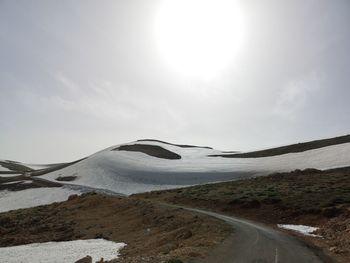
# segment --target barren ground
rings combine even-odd
[[[302,224],[320,227],[319,233],[324,239],[299,236],[309,243],[323,249],[325,253],[342,262],[349,262],[350,254],[350,167],[325,171],[310,169],[288,173],[273,174],[269,176],[230,182],[204,185],[185,188],[134,195],[134,198],[140,198],[200,208],[246,218],[270,224],[274,226],[279,223]]]
[[[37,242],[62,241],[81,239],[102,238],[114,241],[127,243],[126,248],[122,250],[122,255],[117,262],[167,262],[171,259],[180,259],[186,262],[192,258],[205,256],[209,250],[222,242],[231,232],[231,228],[219,220],[207,216],[194,214],[185,210],[158,205],[148,201],[89,193],[78,197],[73,195],[69,201],[32,208],[12,211],[0,214],[0,246],[10,246]]]

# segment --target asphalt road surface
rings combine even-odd
[[[310,248],[294,237],[268,227],[246,220],[197,209],[182,207],[183,208],[192,211],[208,215],[223,220],[234,227],[234,233],[228,238],[206,258],[194,261],[196,263],[310,263],[329,262],[327,261],[321,260],[314,250]]]

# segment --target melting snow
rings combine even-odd
[[[25,180],[27,181],[23,181],[22,184],[30,184],[34,182],[31,180]]]
[[[301,233],[308,236],[319,237],[321,236],[313,234],[311,234],[320,228],[316,227],[313,227],[304,225],[300,225],[284,224],[278,224],[277,226],[280,228],[284,229],[291,230]]]
[[[127,245],[124,243],[117,243],[101,239],[92,239],[88,240],[80,240],[61,242],[36,243],[10,247],[4,247],[0,248],[1,262],[14,263],[36,262],[37,263],[51,263],[74,262],[88,255],[92,257],[94,262],[95,262],[101,259],[108,260],[118,258],[120,249]]]
[[[3,167],[0,163],[0,171],[11,171],[11,170],[5,167]]]
[[[21,173],[9,173],[7,174],[0,174],[0,177],[6,177],[4,178],[9,177],[14,177],[22,175]]]
[[[273,172],[287,172],[296,169],[314,168],[321,169],[341,167],[350,165],[350,143],[340,144],[302,152],[285,154],[277,156],[258,158],[237,158],[207,157],[211,154],[220,154],[221,152],[213,149],[197,148],[183,148],[162,143],[150,142],[133,142],[128,144],[146,143],[152,145],[157,145],[182,156],[180,160],[170,160],[153,157],[140,152],[113,151],[117,146],[111,147],[94,154],[84,160],[65,168],[44,175],[41,177],[52,181],[61,176],[77,176],[77,179],[69,183],[80,185],[105,189],[125,194],[180,187],[191,185],[233,180],[254,176],[263,175]]]
[[[38,188],[28,189],[20,191],[7,191],[9,190],[0,191],[0,212],[3,212],[17,209],[26,208],[42,205],[49,204],[55,202],[59,202],[67,200],[70,195],[76,194],[80,194],[80,191],[68,189],[63,187],[58,188]]]

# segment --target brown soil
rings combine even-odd
[[[305,238],[308,242],[324,249],[325,253],[330,255],[340,262],[349,262],[350,254],[350,232],[349,228],[350,214],[348,210],[350,206],[350,168],[343,168],[326,171],[320,171],[313,169],[309,169],[302,171],[298,170],[290,173],[275,174],[268,176],[231,182],[205,185],[134,195],[134,197],[147,199],[205,209],[246,218],[266,223],[275,226],[279,223],[301,224],[321,227],[320,233],[324,238]]]
[[[136,144],[132,145],[123,145],[118,147],[112,150],[126,151],[130,151],[141,152],[154,157],[166,159],[181,159],[181,156],[175,153],[161,147],[160,146],[143,144]]]
[[[146,201],[91,193],[71,197],[65,202],[32,208],[12,211],[0,214],[0,246],[10,246],[38,242],[63,241],[79,239],[102,238],[118,242],[124,242],[128,245],[122,251],[122,255],[117,262],[166,262],[171,259],[178,258],[185,261],[195,257],[203,257],[209,249],[221,243],[230,233],[231,229],[221,221],[202,215],[197,215],[182,209],[171,208]]]
[[[324,240],[327,244],[330,251],[336,254],[345,256],[343,258],[348,260],[343,262],[349,262],[350,256],[350,207],[345,212],[327,221],[323,225],[322,224],[318,233],[324,237]]]

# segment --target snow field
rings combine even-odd
[[[68,189],[63,187],[53,187],[51,188],[33,188],[20,191],[10,191],[6,190],[0,191],[0,212],[2,212],[24,208],[34,207],[37,206],[49,204],[56,202],[66,201],[70,195],[82,193],[80,191]]]

